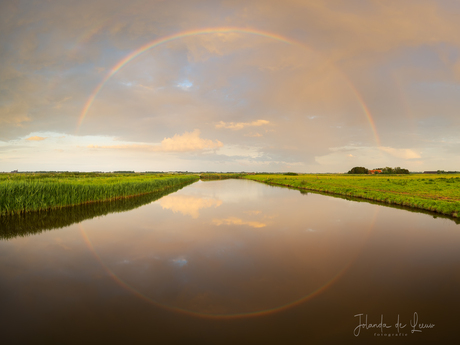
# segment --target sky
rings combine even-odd
[[[144,1],[92,0],[26,1],[2,0],[0,6],[0,171],[200,171],[343,173],[358,165],[371,169],[387,166],[407,168],[411,171],[440,170],[460,170],[460,2],[456,0],[221,0],[192,0]]]

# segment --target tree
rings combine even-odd
[[[355,167],[351,169],[348,173],[349,174],[368,174],[369,172],[369,170],[364,167]]]
[[[384,167],[386,168],[380,168],[377,170],[382,170],[382,174],[408,174],[410,173],[409,170],[398,167],[394,168],[388,167]]]
[[[401,167],[397,167],[394,169],[394,173],[397,174],[408,174],[410,173],[408,169],[400,168]]]

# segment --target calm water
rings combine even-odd
[[[153,195],[121,202],[86,206],[69,210],[0,221],[0,338],[3,343],[110,343],[291,344],[323,344],[370,343],[393,344],[454,343],[459,341],[460,303],[460,226],[451,220],[373,204],[296,191],[244,180],[196,182],[168,195]],[[388,328],[358,326],[367,322],[368,326],[384,322]],[[435,326],[420,330],[420,324]],[[399,314],[399,333],[396,326]]]

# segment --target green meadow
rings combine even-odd
[[[246,175],[245,174],[237,173],[202,173],[200,176],[201,180],[218,180],[236,178],[241,178]]]
[[[197,181],[199,175],[144,174],[58,173],[22,174],[0,174],[0,215],[18,214],[30,211],[41,211],[94,202],[113,200],[163,191]],[[215,180],[233,178],[242,178],[275,185],[365,199],[426,210],[454,217],[460,217],[460,178],[456,175],[373,175],[325,174],[315,175],[275,174],[258,174],[254,175],[238,174],[218,174],[208,173],[200,175],[202,180]]]
[[[0,215],[8,215],[32,211],[40,211],[94,202],[112,200],[162,191],[199,180],[198,175],[140,174],[110,174],[88,173],[50,173],[22,174],[0,174]]]
[[[244,178],[269,184],[290,187],[302,190],[308,190],[360,198],[391,204],[406,206],[434,212],[454,217],[460,217],[460,177],[456,175],[424,175],[420,174],[414,175],[333,175],[298,175],[300,176],[265,174],[267,175],[245,175]]]

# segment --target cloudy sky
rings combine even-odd
[[[102,171],[124,170],[147,171],[258,171],[345,172],[355,165],[371,168],[401,166],[412,171],[435,170],[460,170],[460,1],[454,0],[282,0],[197,0],[139,1],[95,0],[23,1],[5,0],[0,2],[0,171],[35,171],[39,170]]]

